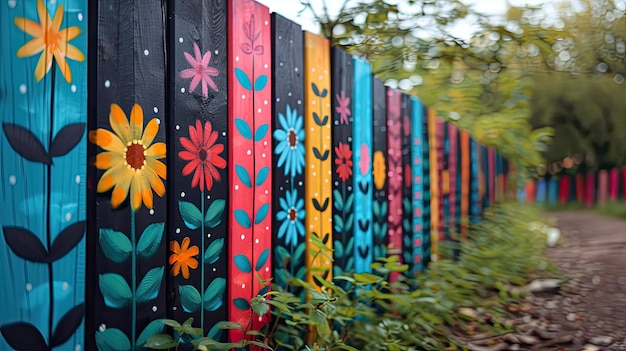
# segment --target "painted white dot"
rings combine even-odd
[[[156,121],[157,125],[160,125],[161,122],[159,118],[156,118]]]
[[[77,351],[81,351],[81,345],[75,345],[75,346],[74,350]]]
[[[25,94],[27,91],[27,86],[25,84],[21,84],[19,87],[19,90],[21,94]]]
[[[211,238],[212,235],[209,233],[207,234],[207,238]]]
[[[268,64],[265,64],[264,67],[265,68],[267,69],[268,68]]]
[[[68,282],[63,282],[62,285],[62,290],[66,291],[69,287],[69,286]]]
[[[179,38],[179,43],[183,43],[184,42],[184,38],[182,37]]]
[[[332,171],[330,170],[329,169],[328,174],[332,174]]]
[[[264,24],[265,25],[267,26],[268,25],[268,21],[265,21]]]
[[[8,3],[9,8],[15,8],[16,6],[16,0],[9,0]]]
[[[314,228],[314,225],[311,224],[310,227],[311,229]],[[308,240],[311,241],[311,239]]]
[[[266,155],[264,152],[262,155],[262,158],[265,158],[266,156]]]
[[[323,76],[321,75],[319,75],[318,78],[319,80],[323,80]]]
[[[245,235],[242,234],[241,236],[241,240],[245,240]]]
[[[186,196],[185,192],[181,192],[180,196],[184,198]]]
[[[175,231],[177,234],[181,232],[181,229],[180,228],[176,228]]]
[[[310,128],[310,129],[312,133],[315,129],[313,127]]]
[[[210,199],[212,197],[209,195],[207,195],[207,199]]]
[[[268,101],[266,100],[264,100],[264,105],[268,105]]]
[[[266,231],[270,229],[269,226],[266,226],[265,229]]]
[[[66,221],[70,221],[72,217],[72,214],[68,212],[68,213],[65,214],[65,217]]]
[[[106,329],[106,325],[104,324],[100,324],[99,328],[98,328],[100,332],[104,332]]]
[[[235,187],[235,190],[237,190],[239,189],[239,185],[235,185],[234,189]]]
[[[332,218],[329,218],[329,222],[333,223],[332,222]]]
[[[313,169],[315,168],[315,165],[313,164],[311,164],[310,168]]]
[[[219,54],[219,50],[215,50],[214,52],[216,56],[217,55]]]
[[[317,221],[318,219],[317,215],[315,218],[314,216],[314,220]]]
[[[269,267],[266,267],[265,270],[267,272],[269,272]]]
[[[288,92],[288,96],[292,96],[292,92]]]
[[[150,209],[149,211],[150,215],[154,215],[154,209]]]
[[[267,146],[268,142],[266,141],[264,141],[263,144],[265,146]]]
[[[12,175],[8,177],[9,181],[9,184],[14,185],[16,184],[16,176]]]
[[[180,130],[180,125],[177,125],[175,126],[176,130]]]
[[[246,285],[245,283],[240,286],[242,287],[240,288],[245,289]]]
[[[301,104],[301,100],[297,100],[297,104]]]
[[[79,21],[83,21],[84,17],[82,13],[80,11],[77,15],[78,22]]]
[[[282,36],[279,36],[278,39],[281,40],[282,38]]]
[[[316,103],[316,101],[311,101],[311,102],[314,106]]]
[[[280,98],[276,98],[276,102],[280,102]]]
[[[175,306],[174,305],[172,309],[175,311],[177,310],[177,307]]]
[[[292,38],[291,40],[290,38],[289,43],[292,44],[293,42]]]
[[[247,150],[246,154],[247,152],[247,155],[251,155],[251,150]]]
[[[186,89],[184,87],[180,89],[181,93],[185,93]]]
[[[317,191],[315,194],[314,192],[314,196],[317,197],[318,195]]]
[[[330,181],[327,179],[325,179],[325,183],[328,183]]]
[[[27,283],[25,287],[26,291],[29,292],[33,289],[33,287],[31,283]]]
[[[259,112],[257,113],[261,113],[262,111],[262,110],[260,107],[257,111]]]
[[[72,84],[70,87],[71,92],[74,93],[78,90],[77,89],[76,85]]]
[[[235,59],[237,61],[239,61],[239,56],[236,56]]]
[[[159,111],[158,107],[154,106],[156,107],[153,107],[153,109],[154,113],[158,113]]]
[[[299,186],[302,186],[303,184],[302,180],[301,182],[300,180],[298,183]]]
[[[244,93],[241,97],[241,99],[245,99],[246,97],[246,96]]]
[[[107,89],[108,88],[111,86],[111,82],[108,80],[107,79],[104,83],[104,85]]]
[[[157,306],[152,306],[152,310],[153,312],[157,312]]]
[[[75,182],[76,184],[80,184],[81,180],[81,176],[80,175],[76,175],[75,178]]]
[[[223,134],[221,135],[226,136],[226,132],[225,131],[221,133]]]
[[[260,243],[260,241],[257,237],[257,239],[255,239],[255,243],[258,244]]]
[[[269,190],[265,190],[264,194],[265,192],[265,194],[269,194]]]
[[[216,268],[213,268],[212,271],[215,272],[216,272]]]
[[[282,67],[283,66],[283,62],[280,62],[279,65],[280,66]]]
[[[148,49],[144,50],[144,55],[147,56],[149,55],[149,51],[147,50]]]

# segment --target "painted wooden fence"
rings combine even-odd
[[[501,198],[506,170],[498,153],[480,146],[469,134],[442,120],[421,101],[384,86],[366,62],[330,46],[328,39],[302,32],[299,26],[251,0],[168,1],[124,0],[89,2],[81,0],[3,2],[0,13],[0,27],[7,40],[0,50],[0,106],[2,125],[0,136],[0,265],[0,299],[3,303],[0,319],[0,350],[142,350],[147,337],[164,329],[158,318],[194,319],[210,338],[226,338],[214,324],[225,319],[260,328],[270,316],[252,316],[250,299],[269,290],[269,277],[282,286],[295,277],[314,283],[350,272],[367,272],[375,258],[393,255],[410,266],[409,277],[422,271],[439,254],[438,245],[458,231],[466,241],[468,223],[478,221],[483,208]],[[618,173],[602,177],[602,189],[610,189],[610,199],[616,198]],[[314,256],[319,241],[332,249]],[[242,336],[233,330],[229,337],[236,339]]]

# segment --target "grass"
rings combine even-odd
[[[587,208],[584,204],[577,202],[571,202],[567,204],[563,205],[547,206],[549,205],[541,206],[537,207],[548,213],[554,212],[575,211],[592,211],[600,215],[622,219],[626,219],[626,202],[619,200],[616,202],[608,202],[604,205],[598,205],[592,208]]]

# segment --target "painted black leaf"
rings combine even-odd
[[[367,246],[363,247],[358,247],[358,250],[359,254],[362,258],[366,258],[368,256],[369,252],[369,247]]]
[[[369,183],[365,182],[363,183],[359,183],[359,189],[365,194],[367,194],[369,190]]]
[[[328,93],[328,89],[324,88],[320,95],[319,96],[323,98],[327,96]]]
[[[325,115],[321,122],[322,123],[321,126],[325,126],[327,123],[329,119],[328,115]],[[326,91],[326,90],[327,89],[323,90]]]
[[[313,118],[315,122],[318,126],[324,126],[324,125],[321,120],[319,116],[316,112],[313,112]]]
[[[48,346],[41,333],[34,325],[24,322],[17,322],[11,324],[3,325],[0,329],[1,333],[8,345],[17,351],[47,350]]]
[[[22,127],[15,124],[4,123],[3,128],[9,143],[14,150],[20,155],[26,159],[35,162],[47,164],[52,164],[52,160],[46,151],[40,140],[30,131]]]
[[[317,199],[313,198],[315,199],[312,199],[312,201],[313,205],[316,210],[321,212],[322,210],[320,205]]]
[[[80,141],[84,133],[85,127],[85,123],[76,123],[67,125],[58,132],[54,138],[50,147],[50,157],[57,157],[62,156],[66,154],[72,150]]]
[[[64,229],[55,239],[51,246],[49,258],[50,262],[55,261],[63,257],[77,245],[81,240],[84,234],[85,228],[85,221],[80,221],[69,226]]]
[[[369,220],[362,221],[360,219],[358,222],[360,230],[365,232],[366,231],[368,230],[370,224]]]
[[[324,244],[328,244],[327,243],[330,237],[329,233],[326,233],[323,238],[322,241]]]
[[[330,269],[326,269],[323,274],[323,278],[324,280],[328,280],[329,275],[330,273]]]
[[[319,97],[320,95],[319,89],[315,83],[310,84],[312,85],[312,89],[315,95]]]
[[[328,158],[329,154],[329,150],[326,150],[323,155],[320,152],[316,147],[313,147],[313,152],[315,157],[320,160],[323,161],[324,161]]]
[[[266,294],[269,290],[270,286],[268,285],[267,285],[261,289],[257,295],[262,295]]]
[[[74,334],[76,330],[80,325],[83,318],[84,312],[84,303],[74,307],[63,316],[58,323],[54,330],[51,340],[51,347],[55,347],[63,344]]]
[[[42,243],[36,235],[27,229],[18,227],[3,227],[4,235],[7,244],[16,255],[26,260],[33,262],[44,263],[48,263],[48,252]]]
[[[327,198],[325,199],[320,211],[323,212],[326,210],[329,204],[329,198]]]

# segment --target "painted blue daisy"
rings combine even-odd
[[[278,238],[280,239],[285,236],[286,245],[298,245],[298,236],[304,237],[305,229],[302,221],[305,216],[304,205],[304,201],[302,198],[298,199],[297,189],[292,191],[287,190],[284,198],[280,198],[279,201],[281,209],[276,215],[277,220],[283,221],[278,230]]]
[[[274,151],[275,154],[279,156],[277,163],[277,167],[284,167],[284,175],[292,177],[303,172],[303,168],[305,164],[305,156],[304,139],[305,135],[303,127],[303,117],[298,115],[298,111],[287,105],[286,110],[286,116],[279,112],[279,119],[280,127],[274,131],[273,136],[278,143]]]

